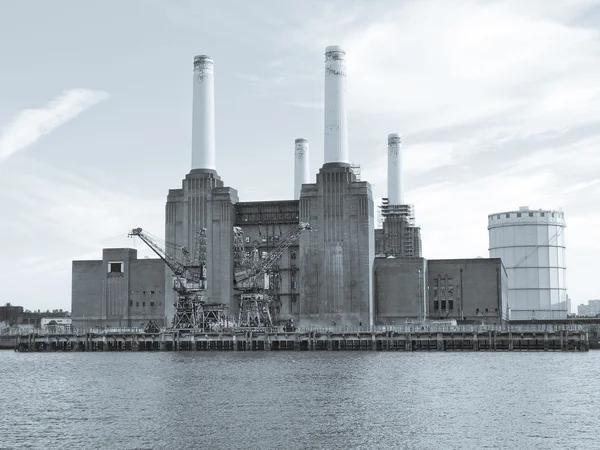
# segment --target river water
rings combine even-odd
[[[600,449],[600,350],[581,353],[478,353],[290,352],[20,353],[0,351],[0,449],[10,449],[360,449]]]

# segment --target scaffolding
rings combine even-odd
[[[361,168],[360,164],[356,163],[350,163],[350,167],[351,171],[355,174],[356,178],[356,181],[361,181]]]
[[[421,247],[420,228],[415,225],[415,220],[414,205],[390,205],[387,198],[383,198],[380,206],[379,206],[382,223],[383,235],[382,256],[389,257],[389,256],[411,258],[421,257]]]

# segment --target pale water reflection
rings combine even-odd
[[[57,353],[19,353],[4,351],[0,353],[0,449],[32,448],[49,449],[352,449],[595,449],[600,448],[600,351],[580,353],[466,353],[301,352]]]

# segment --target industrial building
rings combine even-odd
[[[165,300],[165,276],[164,263],[159,259],[137,259],[137,249],[103,249],[102,260],[81,260],[72,262],[72,305],[74,309],[71,313],[73,328],[103,327],[107,326],[130,327],[138,326],[151,320],[164,322]]]
[[[516,211],[508,211],[488,215],[489,245],[489,258],[501,258],[508,274],[508,306],[510,310],[510,320],[553,319],[566,319],[569,311],[566,283],[565,235],[564,230],[566,226],[564,214],[561,210],[533,210],[525,206]]]
[[[293,320],[297,325],[360,328],[435,318],[500,323],[507,318],[506,302],[507,276],[500,259],[426,261],[422,256],[421,233],[415,223],[414,206],[405,203],[403,191],[401,136],[395,133],[388,135],[388,195],[382,206],[383,223],[381,229],[375,229],[375,207],[370,183],[361,180],[349,160],[346,103],[346,53],[340,46],[329,46],[325,53],[324,163],[315,177],[308,172],[309,144],[305,137],[294,141],[294,200],[239,202],[238,192],[219,177],[216,164],[214,101],[214,62],[209,56],[195,56],[193,73],[192,164],[180,187],[168,191],[165,212],[165,249],[160,249],[151,242],[146,242],[164,259],[137,260],[135,251],[128,249],[104,249],[102,261],[73,261],[73,324],[139,326],[150,319],[163,327],[172,324],[182,293],[173,289],[172,273],[186,271],[182,263],[196,249],[206,273],[200,296],[203,304],[222,311],[228,320],[235,321],[240,315],[244,296],[238,276],[250,261],[270,260],[263,291],[269,297],[269,310],[275,325]],[[202,246],[198,245],[199,232],[203,237]],[[142,237],[139,229],[133,234]]]

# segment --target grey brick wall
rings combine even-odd
[[[422,258],[391,258],[387,259],[377,258],[374,264],[376,319],[376,325],[399,325],[408,320],[421,320],[425,319],[426,299],[426,288],[425,284],[427,267],[427,262]]]
[[[299,324],[333,326],[368,326],[374,319],[373,283],[374,237],[374,208],[370,185],[365,182],[357,182],[354,174],[347,165],[325,165],[317,176],[317,184],[303,184],[300,202],[300,221],[310,223],[314,231],[300,236],[300,264],[299,281],[300,291]]]
[[[428,305],[431,318],[450,318],[482,321],[486,323],[498,323],[507,319],[506,298],[506,287],[507,279],[506,272],[499,258],[490,259],[479,258],[473,259],[428,260]],[[448,292],[451,288],[452,308],[449,308]],[[436,288],[438,305],[435,304],[436,298]],[[441,295],[446,292],[446,299]],[[442,301],[446,302],[442,308]]]

